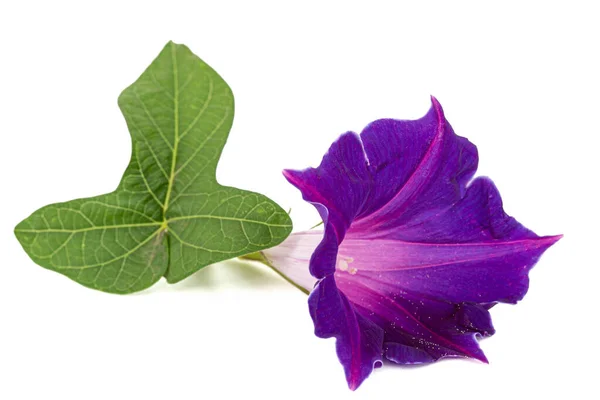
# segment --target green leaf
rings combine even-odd
[[[178,282],[208,264],[255,252],[278,244],[290,234],[292,225],[288,214],[264,195],[220,185],[216,179],[216,167],[233,121],[234,105],[232,92],[223,79],[185,46],[169,42],[140,78],[119,96],[119,105],[125,117],[132,139],[132,154],[130,162],[117,189],[109,194],[50,205],[39,209],[15,227],[16,236],[32,260],[44,267],[61,273],[86,286],[112,293],[128,293],[148,288],[164,275],[169,283]]]

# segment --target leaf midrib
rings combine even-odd
[[[174,93],[174,140],[173,153],[170,173],[165,201],[163,205],[163,220],[166,224],[166,216],[172,191],[175,174],[179,141],[179,94],[178,75],[178,71],[175,46],[171,45],[171,54],[173,69]]]

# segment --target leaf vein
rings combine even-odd
[[[146,178],[141,165],[139,159],[137,151],[136,152],[136,156],[135,156],[138,166],[140,173],[140,175],[146,187],[148,192],[152,197],[160,206],[164,208],[164,205],[158,198],[151,188]]]
[[[180,136],[179,140],[183,140],[183,139],[193,128],[207,109],[211,100],[212,100],[213,94],[214,84],[212,78],[208,75],[209,87],[207,96],[204,102],[202,107],[196,116],[185,130]]]
[[[188,159],[185,163],[180,166],[175,173],[175,176],[181,172],[190,162],[194,160],[195,156],[203,149],[206,142],[212,138],[217,131],[221,128],[229,113],[229,109],[228,108],[223,117],[217,125],[211,132],[196,149]]]
[[[251,223],[269,226],[274,227],[291,227],[291,224],[271,224],[266,222],[246,219],[244,218],[229,217],[210,215],[189,215],[187,216],[174,217],[167,220],[167,223],[173,222],[190,219],[212,219],[229,220],[238,222],[242,222]]]
[[[142,106],[145,113],[150,120],[152,124],[155,128],[160,136],[168,147],[172,150],[173,150],[173,145],[169,142],[161,128],[160,128],[151,114],[148,109],[144,102],[139,95],[139,94],[134,86],[133,90],[137,99],[140,103]],[[137,128],[140,132],[141,134],[141,129]],[[133,123],[133,119],[131,119],[133,124],[135,125],[135,123]]]
[[[61,269],[86,269],[105,266],[109,264],[119,260],[125,257],[129,257],[131,255],[140,248],[151,240],[154,236],[158,234],[163,229],[159,229],[154,232],[146,239],[140,242],[138,242],[136,246],[125,253],[113,259],[106,261],[94,264],[75,266],[71,265],[63,266],[55,266],[56,268]]]

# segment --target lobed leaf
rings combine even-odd
[[[185,46],[169,42],[137,81],[123,91],[119,98],[119,106],[125,117],[132,139],[132,154],[130,162],[117,189],[112,193],[90,198],[49,205],[36,211],[15,227],[15,234],[28,255],[41,266],[59,272],[88,287],[114,293],[129,293],[148,288],[164,275],[169,283],[177,282],[209,264],[255,252],[279,244],[290,234],[292,225],[288,214],[271,200],[260,194],[221,185],[216,181],[216,167],[233,121],[234,101],[230,88],[218,74]]]

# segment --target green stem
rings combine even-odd
[[[310,230],[311,230],[320,226],[323,225],[324,222],[322,221],[318,223],[309,229]]]
[[[272,265],[269,262],[262,252],[258,252],[252,253],[239,257],[239,259],[244,260],[257,261],[265,265],[271,269],[281,277],[289,283],[307,295],[311,292],[299,285]]]

